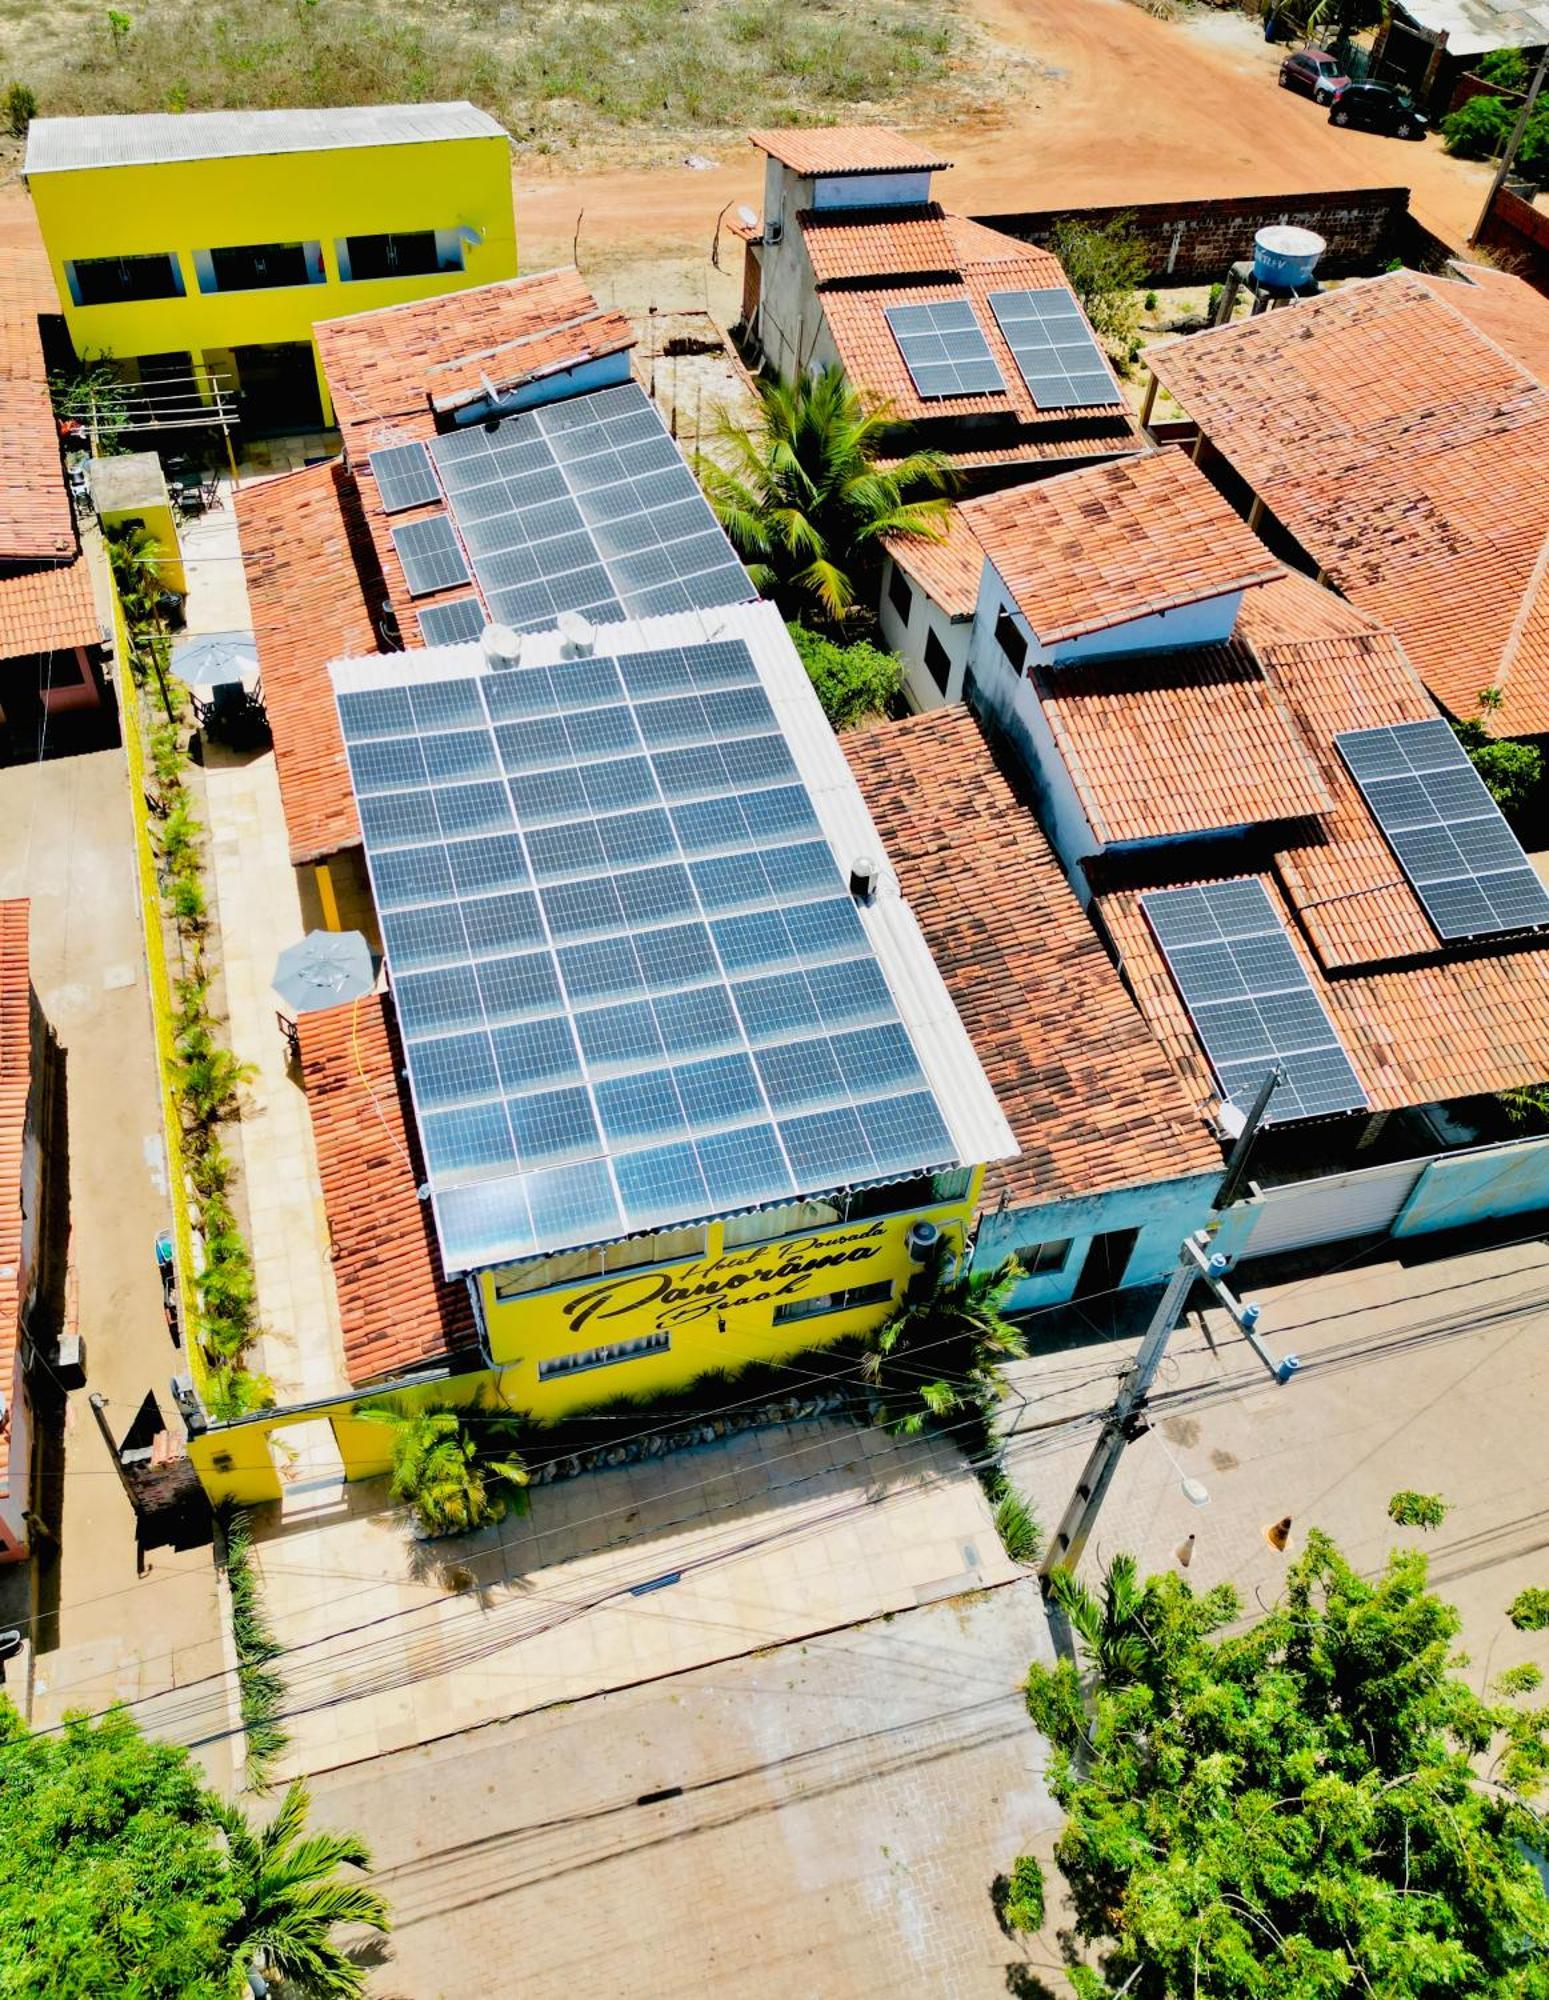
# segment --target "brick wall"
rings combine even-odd
[[[986,215],[977,220],[1022,240],[1044,245],[1060,222],[1074,220],[1099,226],[1120,216],[1130,217],[1132,231],[1149,253],[1148,283],[1194,284],[1222,280],[1232,263],[1251,256],[1256,232],[1265,225],[1289,223],[1312,229],[1325,238],[1329,248],[1320,270],[1328,276],[1371,275],[1384,269],[1396,257],[1435,266],[1453,252],[1409,216],[1407,188],[1388,188]]]
[[[1497,196],[1479,242],[1501,266],[1516,273],[1541,292],[1549,296],[1549,214],[1503,187]]]

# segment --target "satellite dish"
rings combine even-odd
[[[737,209],[737,214],[740,222],[749,229],[756,228],[758,221],[757,214],[746,204],[740,204]]]

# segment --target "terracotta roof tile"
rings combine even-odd
[[[927,171],[946,168],[952,163],[943,155],[884,126],[833,126],[750,131],[749,142],[803,177],[894,171]]]
[[[1020,1158],[988,1168],[982,1201],[1023,1206],[1219,1169],[1221,1156],[1128,997],[1027,807],[1017,797],[968,710],[955,707],[847,733],[840,740],[900,882],[1022,1150]]]
[[[1096,836],[1104,844],[1201,834],[1321,814],[1333,801],[1279,696],[1247,646],[1232,644],[1035,671],[1035,686],[1058,747]]]
[[[1549,646],[1543,643],[1544,553],[1549,532],[1549,390],[1438,286],[1398,273],[1350,284],[1288,309],[1211,331],[1150,351],[1154,371],[1230,464],[1345,596],[1393,627],[1432,693],[1455,715],[1472,715],[1481,688],[1500,686],[1505,706],[1490,726],[1505,734],[1549,731]]]
[[[426,383],[432,408],[444,413],[488,395],[491,389],[505,393],[559,371],[632,348],[637,343],[633,326],[624,312],[598,307],[563,324],[541,328],[451,360],[435,363],[426,370]]]
[[[0,257],[0,563],[56,560],[77,550],[75,522],[62,467],[59,433],[49,394],[38,320],[39,312],[58,310],[38,259],[9,253]]]
[[[360,829],[326,667],[338,657],[380,651],[372,611],[385,595],[348,472],[337,461],[238,487],[236,511],[261,672],[293,862],[300,865],[359,843]]]
[[[84,556],[69,562],[0,575],[0,660],[101,643],[102,623],[96,607],[89,568]]]
[[[466,1288],[443,1277],[429,1205],[417,1197],[423,1178],[411,1117],[405,1111],[401,1053],[385,1000],[375,994],[354,1004],[298,1015],[302,1071],[312,1121],[329,1229],[348,1380],[357,1385],[411,1370],[475,1345],[473,1315]]]
[[[1436,298],[1464,315],[1483,333],[1513,357],[1543,385],[1549,386],[1549,299],[1515,274],[1480,265],[1454,264],[1461,276],[1451,279],[1420,273],[1414,274]]]
[[[960,262],[939,203],[921,207],[803,211],[796,217],[818,285],[910,274],[956,274]]]
[[[23,1175],[27,1108],[32,1080],[31,990],[29,956],[29,903],[25,900],[0,901],[0,1387],[8,1401],[15,1395],[21,1312],[20,1268],[23,1244]],[[0,1431],[0,1494],[10,1491],[10,1426]]]
[[[953,505],[946,510],[944,536],[935,539],[917,535],[888,537],[885,544],[895,563],[951,618],[971,617],[976,607],[985,555],[962,508]]]
[[[1210,483],[1182,453],[1167,449],[1049,479],[962,503],[975,533],[1036,634],[1047,645],[1272,580],[1282,568]]]

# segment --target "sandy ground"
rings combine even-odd
[[[944,202],[969,213],[1190,197],[1408,184],[1419,219],[1451,240],[1462,242],[1476,217],[1488,176],[1482,167],[1448,158],[1436,138],[1419,145],[1335,129],[1320,109],[1274,84],[1281,51],[1265,46],[1256,23],[1230,12],[1162,22],[1126,0],[974,0],[989,32],[1037,60],[1042,74],[1022,96],[976,128],[952,127],[929,133],[956,163],[937,183]],[[515,170],[518,235],[525,269],[571,262],[573,250],[602,293],[632,311],[649,304],[704,307],[735,317],[740,246],[723,238],[723,273],[706,264],[717,217],[729,204],[761,202],[761,156],[741,144],[717,150],[712,168],[549,174],[525,160]],[[36,244],[26,192],[15,183],[0,191],[0,246]]]

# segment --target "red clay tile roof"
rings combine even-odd
[[[397,428],[403,419],[427,416],[432,369],[464,361],[475,354],[575,323],[577,359],[597,333],[598,303],[580,274],[572,268],[533,274],[317,324],[314,332],[347,451],[353,459],[373,448],[372,427]]]
[[[818,285],[907,274],[956,274],[960,260],[938,203],[918,207],[803,211],[796,217]]]
[[[1185,454],[1164,450],[1055,477],[962,504],[975,533],[1039,639],[1048,645],[1262,583],[1280,575],[1281,566]]]
[[[360,842],[360,829],[326,667],[336,658],[381,650],[371,614],[384,595],[349,475],[337,461],[238,487],[236,511],[259,659],[293,864],[316,860]]]
[[[302,1073],[312,1120],[330,1237],[348,1380],[355,1386],[403,1372],[474,1346],[475,1330],[467,1288],[443,1277],[430,1209],[417,1195],[423,1179],[401,1081],[402,1055],[382,996],[373,995],[353,1004],[298,1015]]]
[[[1500,686],[1505,706],[1489,725],[1501,734],[1549,731],[1549,643],[1545,643],[1545,553],[1549,540],[1549,390],[1438,286],[1398,273],[1350,284],[1304,303],[1151,350],[1153,370],[1230,464],[1345,596],[1393,627],[1433,695],[1455,715],[1473,715],[1481,688]]]
[[[1501,346],[1543,385],[1549,386],[1549,299],[1514,274],[1480,265],[1455,264],[1453,268],[1468,275],[1454,279],[1414,273],[1437,298],[1465,315],[1483,334]]]
[[[0,256],[0,563],[56,560],[78,549],[74,518],[63,473],[58,427],[52,410],[37,319],[40,312],[58,310],[45,269],[35,258],[10,253]]]
[[[938,152],[883,126],[827,127],[752,131],[748,134],[751,143],[803,177],[898,171],[928,171],[947,168],[952,163]]]
[[[86,559],[78,555],[73,561],[0,576],[0,660],[100,643],[102,630]]]
[[[1300,955],[1376,1112],[1531,1085],[1549,1078],[1549,949],[1516,950],[1332,977],[1324,975],[1307,952],[1272,876],[1260,878]],[[1203,1115],[1213,1117],[1219,1100],[1209,1069],[1133,889],[1103,892],[1094,901],[1142,1010]]]
[[[1016,796],[969,711],[957,706],[844,734],[840,740],[901,884],[1022,1151],[1020,1158],[988,1167],[982,1197],[985,1207],[1029,1205],[1220,1169],[1220,1150],[1191,1110],[1177,1079],[1125,992],[1031,814]]]
[[[976,607],[985,555],[961,507],[951,505],[945,513],[945,535],[937,539],[917,535],[888,537],[885,544],[894,561],[951,619],[971,617]]]
[[[25,900],[0,901],[0,1388],[9,1402],[15,1395],[22,1304],[20,1274],[23,1239],[23,1173],[27,1108],[32,1080],[31,996],[29,953],[29,903]],[[0,1495],[10,1492],[10,1425],[0,1432]]]
[[[1333,803],[1284,705],[1247,646],[1230,644],[1034,672],[1036,691],[1091,827],[1101,843],[1171,838],[1317,815]]]
[[[541,377],[632,348],[637,342],[632,324],[622,311],[598,308],[561,325],[544,327],[451,360],[435,363],[425,372],[430,403],[437,412],[449,412],[487,395],[492,388],[505,394]]]

